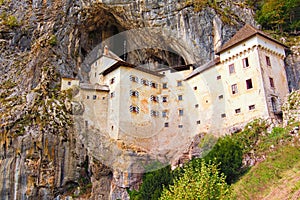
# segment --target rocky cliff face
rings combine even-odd
[[[165,28],[176,33],[182,41],[166,41],[167,47],[163,50],[156,48],[139,49],[123,55],[124,48],[124,41],[109,41],[110,47],[129,62],[140,64],[153,60],[170,65],[198,63],[203,63],[213,58],[214,52],[240,28],[246,23],[255,24],[252,15],[252,11],[246,7],[242,1],[215,1],[201,10],[195,11],[196,5],[191,1],[151,0],[123,1],[75,0],[71,1],[51,0],[0,0],[0,63],[1,67],[0,106],[1,125],[0,140],[0,193],[1,199],[60,199],[67,195],[80,196],[86,199],[107,199],[128,198],[125,188],[136,187],[139,181],[139,175],[130,175],[120,172],[115,172],[103,164],[100,157],[94,154],[93,149],[87,147],[79,132],[75,130],[70,105],[70,98],[72,94],[59,92],[60,76],[76,77],[86,81],[90,62],[98,52],[98,49],[92,51],[96,46],[117,33],[135,28],[150,27]],[[152,43],[154,38],[146,34],[143,41]],[[169,53],[166,49],[170,49],[176,53]],[[123,185],[125,179],[129,181],[127,185]],[[182,42],[186,44],[183,49]]]

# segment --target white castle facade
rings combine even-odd
[[[79,83],[77,79],[62,78],[62,91],[74,87],[79,87],[79,92],[74,98],[78,101],[82,102],[85,108],[83,115],[85,128],[95,128],[107,133],[113,139],[126,139],[127,137],[148,138],[154,135],[166,135],[171,141],[173,136],[184,135],[191,137],[202,132],[208,132],[220,135],[233,132],[255,118],[263,118],[280,119],[281,105],[285,97],[289,93],[284,63],[285,53],[285,46],[249,25],[245,25],[236,35],[217,52],[216,59],[195,69],[192,65],[180,66],[176,68],[167,68],[156,70],[150,70],[132,65],[123,61],[107,49],[104,50],[104,54],[93,63],[89,75],[90,83]]]

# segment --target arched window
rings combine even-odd
[[[278,111],[277,108],[277,99],[274,97],[271,98],[271,102],[272,108],[274,113]]]

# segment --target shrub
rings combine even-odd
[[[160,197],[163,190],[163,186],[168,187],[168,185],[172,183],[173,179],[171,168],[170,166],[166,166],[168,167],[161,168],[155,171],[153,171],[146,173],[143,177],[143,182],[141,186],[140,187],[139,191],[133,190],[129,190],[127,191],[130,197],[130,199],[135,200],[156,200]]]
[[[172,184],[169,189],[165,188],[164,189],[160,199],[163,200],[170,200],[187,199],[185,200],[194,199],[231,199],[231,190],[225,181],[224,175],[219,172],[217,165],[213,164],[207,164],[201,159],[197,159],[193,161],[193,165],[188,165],[184,170],[184,174],[180,179],[176,179],[173,186]]]
[[[219,164],[220,170],[226,177],[226,182],[229,183],[233,183],[238,178],[241,173],[242,162],[243,156],[243,151],[240,144],[239,144],[237,140],[233,139],[230,135],[219,139],[211,151],[204,158],[204,160],[208,163],[211,161],[216,162],[214,163]]]
[[[57,37],[55,35],[51,35],[49,40],[49,44],[52,46],[55,46],[57,43]]]

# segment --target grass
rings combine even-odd
[[[269,195],[271,194],[276,193],[276,189],[281,185],[287,185],[283,188],[288,191],[287,195],[293,191],[295,192],[299,190],[300,184],[299,180],[297,180],[300,174],[300,152],[299,147],[295,146],[282,146],[275,151],[270,153],[265,161],[262,162],[250,169],[248,173],[243,176],[238,182],[233,185],[234,190],[238,199],[262,199],[263,197],[270,196],[270,198],[275,197],[276,199],[276,195]],[[293,184],[288,186],[289,183],[293,182],[293,180],[297,182],[298,186],[293,187]],[[279,192],[284,193],[280,189]]]

